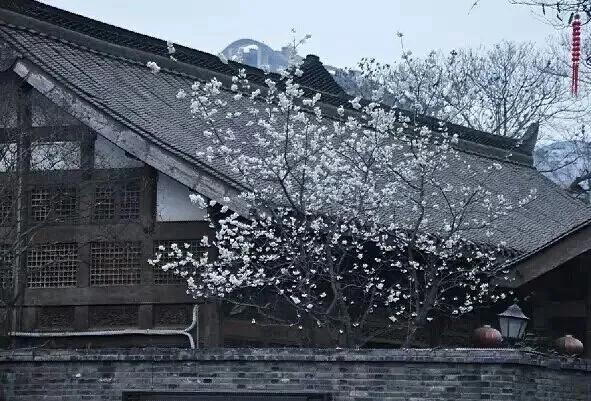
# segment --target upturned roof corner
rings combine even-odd
[[[518,148],[521,152],[532,156],[534,149],[536,145],[539,133],[539,122],[535,122],[528,126],[522,138],[520,139],[519,143]]]

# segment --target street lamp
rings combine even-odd
[[[510,344],[513,344],[524,337],[525,331],[529,318],[525,315],[523,313],[521,309],[516,303],[510,306],[503,312],[498,315],[501,334]]]

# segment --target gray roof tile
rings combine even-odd
[[[92,48],[26,28],[9,25],[11,21],[4,21],[0,26],[0,37],[13,45],[26,58],[112,117],[117,119],[155,143],[198,165],[206,164],[221,175],[231,180],[236,180],[221,161],[200,160],[195,152],[207,145],[201,134],[204,128],[197,120],[188,118],[188,106],[177,100],[175,96],[179,88],[190,86],[200,74],[188,75],[185,69],[174,70],[174,63],[154,76],[145,65],[145,55],[135,59],[105,52],[104,48]],[[527,253],[539,248],[561,235],[591,219],[591,209],[569,195],[527,164],[503,160],[503,168],[487,177],[483,184],[499,192],[516,197],[525,196],[532,187],[538,189],[538,198],[523,210],[517,211],[497,223],[500,229],[494,241],[506,241],[508,246],[520,253]],[[487,146],[502,148],[514,147],[515,143],[503,138],[494,138],[489,134],[468,130],[471,140]],[[491,156],[485,153],[465,152],[465,157],[474,165],[489,165]],[[452,170],[445,172],[450,182],[462,182],[461,172]],[[244,146],[248,148],[248,135],[243,133]],[[465,130],[461,127],[450,126],[450,130]]]

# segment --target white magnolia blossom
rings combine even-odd
[[[151,71],[151,72],[155,74],[159,72],[161,68],[158,66],[156,62],[152,61],[148,61],[146,65]]]
[[[174,55],[172,54],[176,53],[176,49],[175,48],[173,42],[169,41],[167,41],[167,50],[169,55]]]
[[[501,269],[498,257],[503,247],[484,233],[495,233],[498,220],[531,201],[536,194],[515,200],[512,194],[496,193],[486,179],[503,167],[495,161],[483,166],[483,160],[457,151],[458,137],[442,127],[434,131],[414,124],[407,118],[377,102],[366,102],[358,98],[332,109],[322,106],[320,94],[310,93],[297,83],[298,64],[267,80],[263,86],[249,82],[241,69],[226,88],[216,79],[184,89],[190,117],[204,123],[203,142],[207,144],[197,153],[202,159],[222,161],[246,189],[234,199],[224,199],[222,205],[193,194],[190,201],[210,210],[208,217],[216,231],[213,237],[201,242],[209,251],[194,255],[178,244],[158,251],[152,263],[187,278],[188,290],[197,300],[222,299],[247,306],[259,317],[251,322],[300,326],[308,322],[332,335],[337,345],[360,345],[378,335],[388,335],[387,330],[403,326],[410,346],[416,330],[440,314],[455,316],[470,312],[476,307],[506,297],[490,281],[507,273]],[[230,211],[236,199],[247,204],[252,214],[244,217]]]
[[[207,202],[204,197],[198,194],[190,194],[189,197],[191,202],[196,205],[200,208],[202,209],[206,209],[207,206]]]

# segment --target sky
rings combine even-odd
[[[404,47],[417,55],[426,54],[432,50],[448,51],[459,48],[493,44],[502,40],[531,41],[541,44],[557,30],[529,8],[510,4],[508,0],[481,0],[473,7],[474,0],[301,0],[295,1],[264,0],[43,0],[45,3],[108,23],[215,54],[236,39],[249,38],[262,41],[276,50],[290,41],[292,27],[299,38],[309,33],[312,37],[298,53],[318,55],[325,64],[341,67],[354,66],[362,57],[373,57],[384,62],[399,60],[401,53],[400,42],[396,35],[397,31],[404,33]]]

